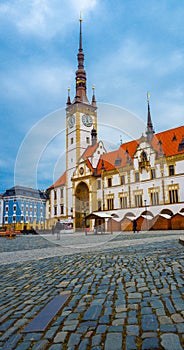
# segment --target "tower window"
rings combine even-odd
[[[89,144],[90,144],[90,138],[88,137],[86,137],[86,143]]]
[[[71,144],[75,143],[74,142],[73,136],[71,139]]]

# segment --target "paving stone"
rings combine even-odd
[[[78,350],[87,350],[89,343],[89,339],[83,339],[80,344]]]
[[[101,334],[99,334],[92,337],[92,346],[99,345],[100,345],[102,337]]]
[[[161,335],[161,344],[165,350],[181,350],[183,349],[180,342],[178,335],[172,333],[169,333]]]
[[[157,333],[155,332],[146,332],[144,333],[143,333],[141,337],[142,339],[149,338],[153,338],[157,337]]]
[[[96,320],[100,317],[102,310],[102,306],[100,305],[93,305],[95,306],[90,306],[86,312],[85,313],[83,317],[83,320]]]
[[[122,350],[122,334],[120,333],[107,333],[106,339],[105,342],[104,350]]]
[[[142,345],[142,350],[149,350],[160,349],[159,343],[157,338],[146,338],[148,339],[144,339]]]
[[[32,350],[44,350],[48,348],[49,342],[46,340],[42,340],[38,341],[33,347]]]
[[[142,327],[143,331],[153,331],[157,330],[158,326],[158,322],[155,315],[153,314],[149,315],[143,315],[142,318]]]
[[[175,314],[171,315],[172,320],[176,323],[180,323],[184,322],[184,318],[179,314]]]
[[[64,343],[65,340],[68,334],[69,333],[65,332],[61,331],[63,332],[58,332],[56,335],[54,339],[54,343]]]
[[[158,319],[161,325],[162,324],[173,324],[173,322],[171,318],[167,316],[159,316]]]
[[[139,326],[133,325],[128,325],[127,324],[126,329],[128,335],[133,335],[138,336],[139,334]]]
[[[136,337],[134,336],[127,336],[126,339],[126,350],[137,350],[138,348],[136,344]]]
[[[160,332],[167,333],[172,332],[176,332],[176,325],[172,324],[173,325],[169,324],[170,325],[164,324],[166,325],[160,325]]]
[[[69,338],[68,343],[67,341],[67,346],[70,347],[78,345],[80,341],[81,335],[74,333],[72,333]]]
[[[31,346],[31,342],[26,341],[28,342],[23,342],[16,347],[16,350],[26,350],[30,348]]]

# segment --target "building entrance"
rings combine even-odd
[[[75,193],[75,229],[84,228],[85,224],[85,218],[89,213],[89,189],[87,185],[83,182],[81,182],[77,187]]]

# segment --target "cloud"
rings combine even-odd
[[[73,16],[78,17],[80,10],[85,12],[86,14],[92,10],[96,7],[97,1],[95,0],[82,0],[78,1],[74,0],[62,0],[62,2],[59,0],[29,0],[29,2],[22,0],[15,0],[12,2],[5,2],[0,4],[0,18],[7,17],[12,24],[14,24],[19,32],[24,35],[33,35],[45,39],[49,39],[53,37],[56,33],[61,32],[63,38],[65,33],[65,29],[68,29],[68,25],[72,22]]]

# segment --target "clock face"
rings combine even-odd
[[[92,126],[93,119],[92,118],[90,115],[84,114],[82,117],[82,121],[84,125],[88,127]]]
[[[75,122],[75,116],[73,115],[71,116],[70,117],[68,123],[69,127],[72,128],[74,126]]]

